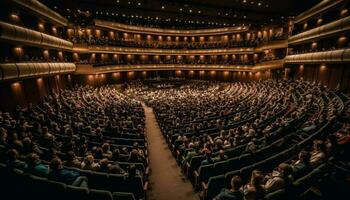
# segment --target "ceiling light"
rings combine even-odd
[[[165,6],[162,6],[161,9],[165,9]]]
[[[192,10],[190,8],[189,12],[192,13]]]

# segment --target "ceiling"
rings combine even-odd
[[[144,24],[154,26],[172,28],[196,28],[217,27],[252,24],[253,25],[263,25],[263,24],[284,22],[289,17],[294,16],[309,8],[321,0],[73,0],[40,0],[44,3],[74,21],[77,17],[77,12],[87,13],[93,18],[106,19],[123,23],[140,24]]]

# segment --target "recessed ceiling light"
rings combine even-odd
[[[160,7],[163,9],[165,9],[165,6]]]
[[[200,14],[201,12],[199,9],[198,13]]]

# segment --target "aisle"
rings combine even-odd
[[[146,132],[148,139],[148,147],[150,163],[150,168],[152,172],[150,178],[150,183],[149,200],[197,200],[199,199],[197,195],[194,191],[191,184],[181,172],[179,167],[176,162],[176,161],[172,155],[162,134],[159,127],[152,108],[145,106],[144,107],[146,118]]]

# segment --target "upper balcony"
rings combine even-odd
[[[197,36],[220,35],[245,32],[249,30],[249,28],[245,26],[230,27],[224,28],[207,29],[189,30],[185,30],[165,29],[157,28],[143,27],[123,24],[114,22],[99,20],[95,20],[95,26],[98,27],[113,30],[132,33],[143,34],[159,35],[180,36]]]
[[[324,0],[322,1],[310,9],[302,13],[295,17],[294,22],[295,24],[304,22],[305,21],[315,16],[319,15],[324,12],[337,5],[338,5],[346,0]]]
[[[253,54],[254,52],[254,48],[241,48],[219,49],[207,49],[189,50],[167,49],[140,48],[120,47],[99,46],[75,45],[73,49],[74,52],[83,53],[104,53],[123,54],[140,55],[144,54],[151,55],[201,55],[199,54],[206,55],[212,55],[233,54]]]
[[[333,36],[338,35],[345,32],[350,30],[350,16],[349,16],[327,24],[301,33],[290,37],[289,40],[289,44],[295,45],[312,41],[318,40],[329,37]]]
[[[15,44],[35,46],[40,47],[53,49],[66,50],[71,51],[73,47],[73,43],[70,42],[57,37],[56,37],[43,33],[26,28],[11,24],[3,22],[0,21],[0,40],[15,43]]]
[[[28,78],[39,77],[53,75],[61,74],[70,73],[74,72],[76,69],[76,67],[74,63],[52,63],[32,62],[26,62],[22,63],[0,63],[0,81],[10,81],[23,79]]]
[[[285,63],[292,64],[313,64],[334,63],[342,63],[349,62],[350,60],[350,49],[346,48],[347,49],[342,49],[326,51],[309,53],[290,55],[286,56],[285,61]]]
[[[52,10],[37,0],[9,0],[9,2],[19,6],[23,8],[29,12],[31,12],[36,16],[38,16],[59,26],[66,27],[68,23],[68,20],[56,12]]]

